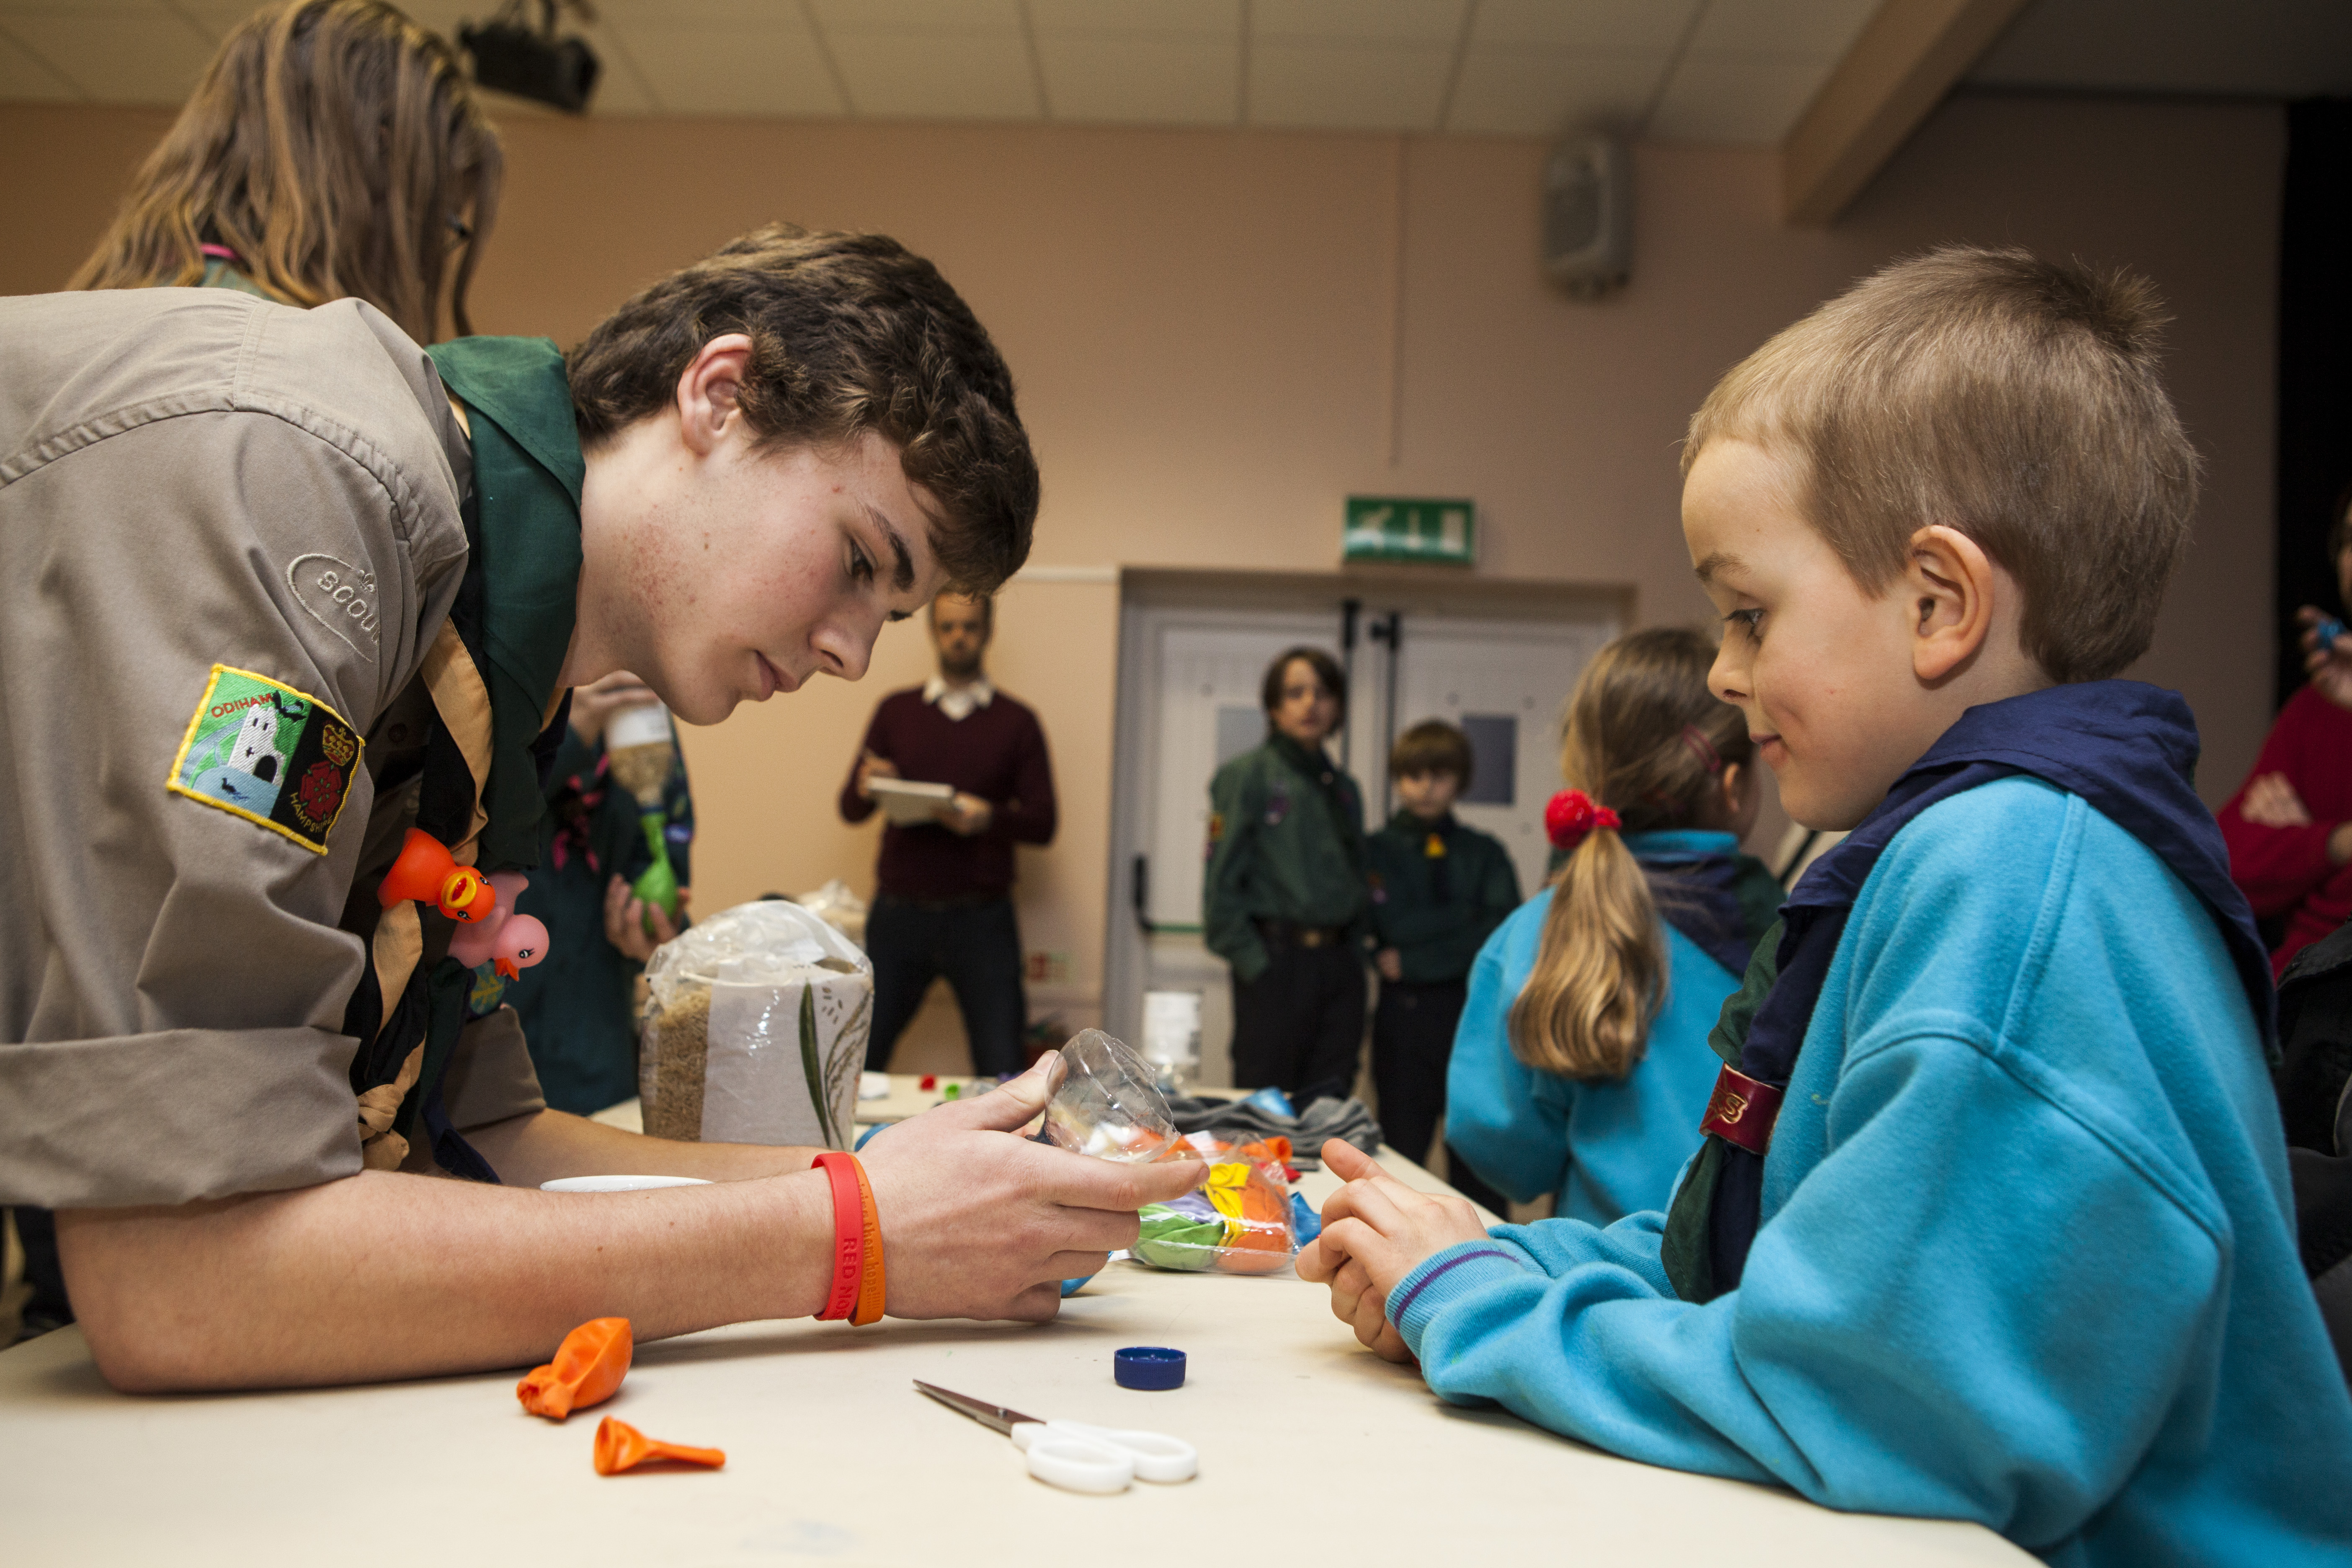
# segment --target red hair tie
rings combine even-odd
[[[1595,828],[1622,829],[1621,818],[1612,809],[1598,804],[1581,790],[1567,789],[1556,794],[1548,804],[1545,814],[1548,837],[1553,847],[1565,851],[1575,849]]]

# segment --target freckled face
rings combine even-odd
[[[907,481],[896,446],[869,432],[844,447],[761,451],[739,439],[711,459],[654,526],[636,532],[628,565],[640,597],[642,630],[659,672],[657,688],[678,716],[695,724],[715,723],[740,703],[796,689],[814,674],[860,679],[883,622],[903,618],[936,595],[944,578],[931,553],[923,497]]]
[[[1741,709],[1763,761],[1772,768],[1790,816],[1809,826],[1842,830],[1859,823],[1920,752],[1907,606],[1898,586],[1878,595],[1866,595],[1791,499],[1797,492],[1788,465],[1751,442],[1718,438],[1704,447],[1688,474],[1683,498],[1683,524],[1689,551],[1707,595],[1725,618],[1724,637],[1708,684],[1718,698]]]

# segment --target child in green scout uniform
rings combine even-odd
[[[1388,762],[1402,804],[1388,824],[1367,841],[1371,921],[1379,946],[1374,959],[1381,982],[1372,1026],[1372,1066],[1380,1121],[1388,1143],[1414,1162],[1424,1162],[1446,1103],[1446,1072],[1471,967],[1486,938],[1520,902],[1516,871],[1501,841],[1454,818],[1452,805],[1471,778],[1473,759],[1467,738],[1455,727],[1434,719],[1414,726],[1400,737]],[[1507,1212],[1503,1197],[1449,1155],[1449,1180],[1457,1189],[1496,1213]]]
[[[1213,778],[1203,920],[1206,947],[1232,965],[1234,1026],[1231,1054],[1236,1081],[1245,1087],[1277,1086],[1302,1108],[1316,1097],[1349,1095],[1356,1075],[1366,1013],[1362,950],[1368,908],[1360,795],[1356,784],[1324,752],[1323,743],[1344,719],[1347,683],[1339,664],[1321,649],[1297,647],[1270,664],[1261,691],[1269,730],[1264,744],[1228,762]]]
[[[378,889],[412,825],[472,874],[530,870],[538,858],[545,773],[571,688],[630,668],[685,721],[706,724],[819,674],[862,676],[877,630],[950,585],[986,590],[1025,556],[1038,486],[1006,367],[970,311],[930,266],[886,238],[777,228],[751,233],[631,300],[567,358],[544,340],[466,339],[426,353],[356,300],[296,310],[231,289],[133,289],[0,300],[0,449],[27,455],[0,477],[0,680],[42,700],[11,710],[18,763],[0,782],[0,1200],[56,1208],[65,1276],[100,1370],[123,1388],[157,1389],[341,1382],[528,1363],[587,1317],[627,1315],[643,1339],[823,1307],[835,1246],[829,1184],[807,1150],[662,1142],[545,1110],[514,1016],[451,951],[449,917]],[[866,1164],[889,1260],[887,1310],[902,1316],[1052,1316],[1073,1255],[1130,1245],[1138,1204],[1174,1195],[1198,1173],[1112,1167],[1012,1137],[1047,1097],[1038,1074],[877,1142]],[[550,1177],[616,1172],[704,1175],[714,1183],[610,1203],[537,1191]]]

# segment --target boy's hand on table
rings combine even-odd
[[[951,1101],[896,1125],[869,1142],[859,1156],[872,1185],[884,1238],[887,1276],[886,1310],[893,1317],[1052,1320],[1060,1307],[1060,1281],[1102,1269],[1110,1250],[1132,1247],[1139,1232],[1138,1208],[1180,1196],[1205,1178],[1205,1163],[1135,1164],[1091,1158],[1015,1135],[1041,1117],[1060,1079],[1057,1055],[1049,1052],[1030,1071],[984,1096]]]
[[[1386,981],[1395,983],[1402,981],[1401,952],[1393,946],[1379,949],[1375,955],[1375,964],[1379,973]]]
[[[1386,1359],[1402,1363],[1413,1358],[1384,1310],[1391,1290],[1426,1258],[1456,1244],[1484,1237],[1487,1231],[1467,1199],[1414,1192],[1386,1173],[1376,1161],[1337,1138],[1325,1143],[1320,1153],[1327,1166],[1348,1184],[1324,1204],[1322,1234],[1298,1254],[1296,1268],[1302,1279],[1330,1286],[1334,1315],[1350,1325],[1360,1342]]]

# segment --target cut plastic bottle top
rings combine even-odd
[[[1075,1036],[1060,1051],[1063,1078],[1045,1112],[1045,1131],[1048,1142],[1087,1155],[1125,1162],[1145,1162],[1160,1158],[1178,1139],[1167,1102],[1155,1084],[1155,1069],[1133,1048],[1097,1029],[1088,1028]]]

